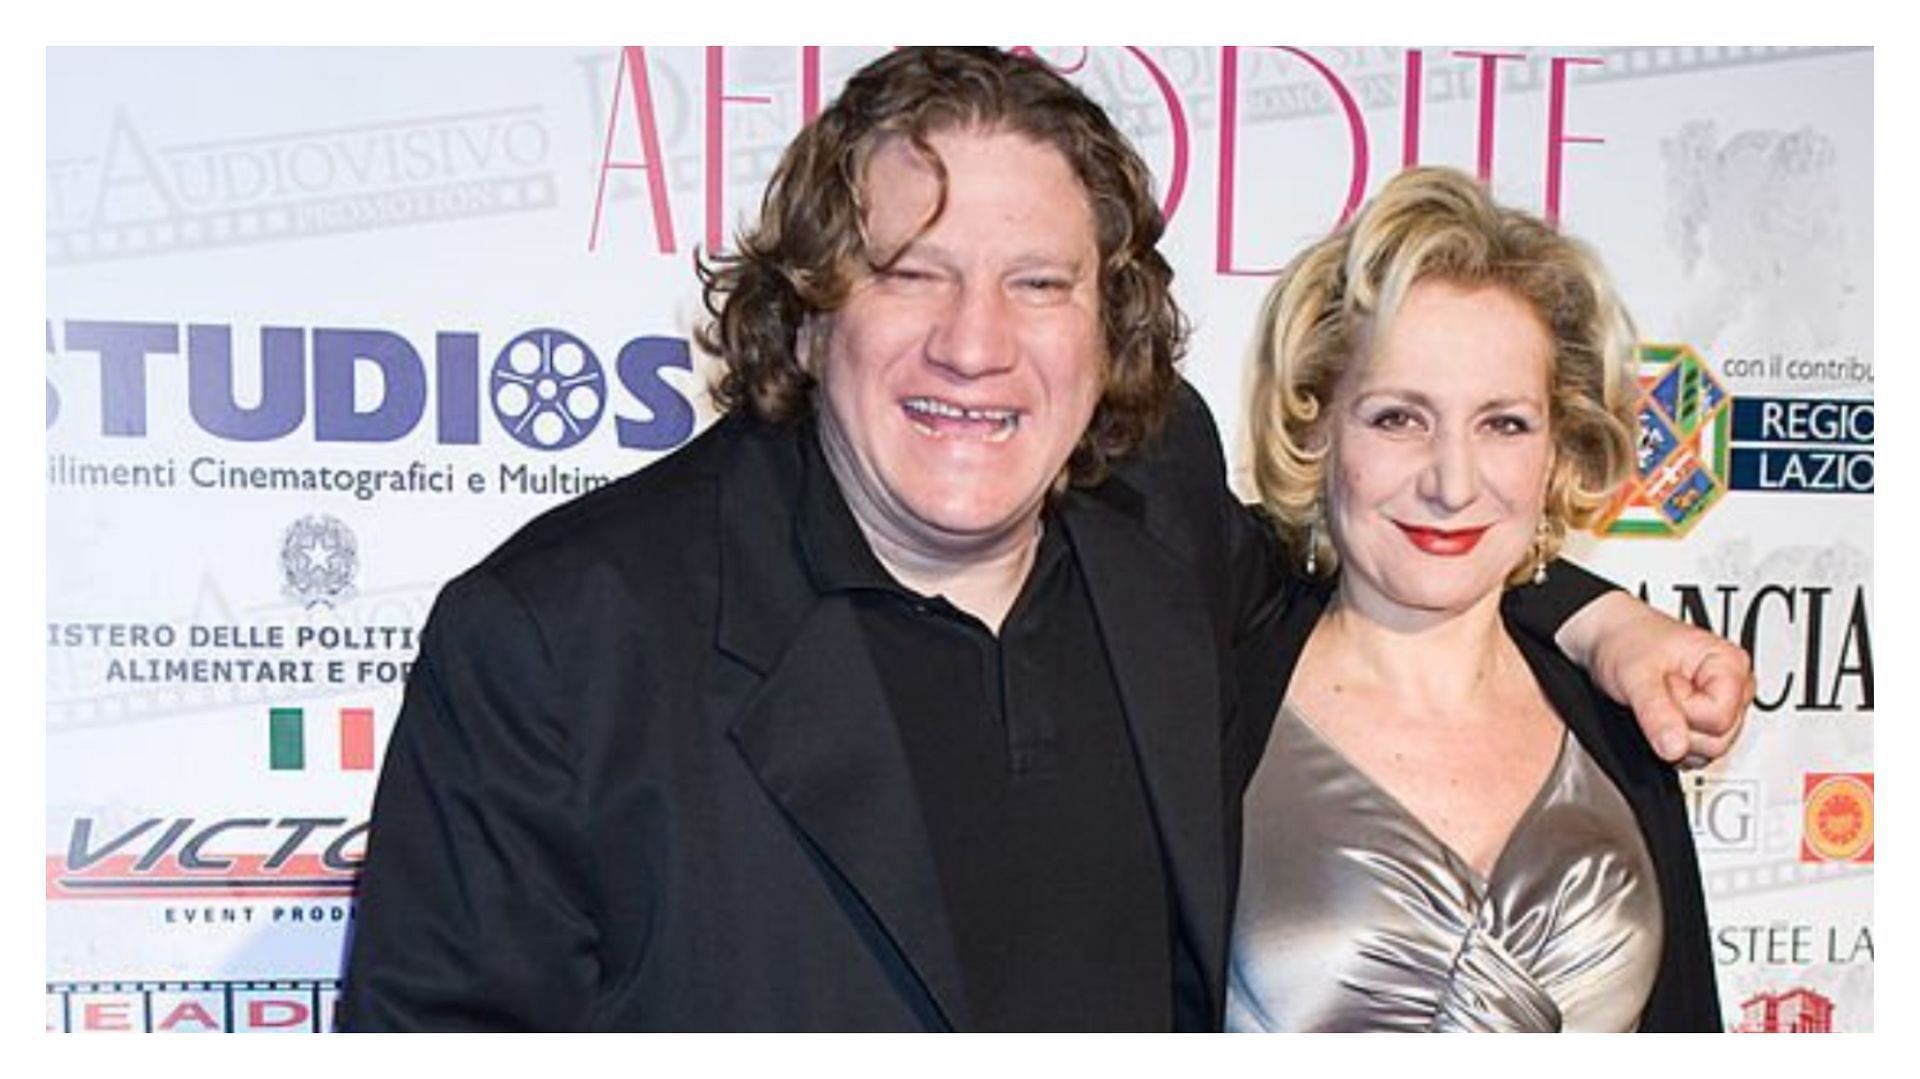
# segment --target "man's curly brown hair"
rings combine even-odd
[[[888,139],[902,138],[930,165],[941,192],[925,231],[945,207],[947,174],[928,140],[935,133],[963,129],[1015,132],[1060,151],[1087,192],[1096,223],[1103,332],[1107,351],[1102,398],[1069,463],[1069,480],[1081,484],[1099,482],[1110,466],[1158,429],[1178,382],[1174,366],[1184,350],[1188,324],[1171,296],[1172,269],[1156,248],[1165,226],[1152,192],[1151,171],[1101,107],[1035,57],[988,48],[930,47],[897,50],[869,64],[850,79],[840,96],[789,145],[769,183],[758,222],[738,237],[735,250],[697,261],[710,321],[695,332],[699,345],[725,363],[713,392],[721,409],[743,408],[769,423],[788,423],[812,413],[816,380],[799,359],[797,341],[805,319],[840,308],[859,278],[884,267],[901,252],[875,252],[866,237],[863,180],[872,153]]]

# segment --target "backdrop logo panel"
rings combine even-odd
[[[1716,926],[1713,931],[1716,962],[1723,966],[1742,965],[1781,969],[1874,962],[1874,949],[1871,926],[1862,923],[1837,921],[1771,921],[1765,924],[1729,924]]]
[[[1693,349],[1683,345],[1642,345],[1639,353],[1641,393],[1635,472],[1595,529],[1610,535],[1679,537],[1685,535],[1725,492],[1728,454],[1728,395],[1718,379]]]
[[[1734,398],[1701,354],[1687,344],[1640,345],[1638,424],[1635,471],[1593,530],[1609,536],[1683,538],[1729,490],[1810,493],[1871,494],[1874,487],[1873,451],[1875,416],[1874,401],[1805,397]]]
[[[50,373],[47,388],[48,429],[68,423],[110,439],[146,439],[155,398],[161,394],[168,421],[180,415],[176,388],[184,338],[185,412],[195,432],[225,442],[254,443],[284,441],[306,427],[313,443],[393,443],[426,429],[441,446],[481,444],[481,333],[469,330],[439,330],[426,350],[398,331],[355,327],[262,326],[253,357],[236,359],[234,325],[112,320],[67,320],[58,327],[47,321],[48,348],[62,360],[91,355],[94,363],[59,363],[65,378],[84,378],[99,402],[95,423],[73,417]],[[602,364],[583,338],[562,328],[540,327],[517,334],[500,347],[492,361],[487,398],[497,425],[517,443],[532,450],[557,451],[578,445],[599,426],[610,394]],[[613,426],[619,447],[652,451],[673,449],[692,436],[697,416],[687,393],[662,377],[666,370],[692,371],[692,353],[686,338],[645,334],[625,341],[614,356],[614,374],[625,396]],[[217,463],[202,457],[187,471],[194,485],[214,488]],[[55,484],[74,484],[85,463],[68,459],[48,477]],[[241,381],[258,387],[255,400],[242,401]],[[158,486],[174,486],[178,480],[170,467]]]
[[[304,771],[310,768],[336,768],[341,771],[373,771],[376,759],[374,710],[366,707],[344,707],[337,710],[336,724],[337,738],[331,743],[337,746],[337,759],[330,759],[322,754],[309,752],[310,741],[307,709],[300,707],[271,707],[267,716],[267,767],[272,771]]]
[[[1760,785],[1757,780],[1722,776],[1704,771],[1684,773],[1681,779],[1696,847],[1702,851],[1754,853],[1760,851]]]
[[[367,822],[350,823],[346,817],[149,817],[119,828],[85,816],[73,819],[67,850],[46,858],[46,897],[49,901],[204,898],[334,898],[352,895],[364,849]]]
[[[116,108],[105,130],[92,136],[100,150],[47,161],[48,209],[47,257],[49,266],[75,265],[334,236],[346,233],[545,210],[557,204],[558,186],[551,162],[552,133],[543,106],[485,109],[272,133],[191,130],[184,142],[157,135],[141,109]]]
[[[574,445],[589,434],[598,422],[605,400],[605,378],[600,363],[585,342],[563,330],[539,330],[526,332],[509,343],[496,359],[491,376],[490,399],[497,419],[505,430],[524,445],[547,449],[561,449]]]
[[[1868,588],[1859,585],[1771,582],[1754,586],[1741,582],[1675,582],[1662,594],[1643,581],[1639,592],[1641,599],[1737,643],[1755,657],[1757,688],[1754,708],[1763,713],[1790,711],[1805,713],[1872,713],[1875,708],[1875,676]]]
[[[339,981],[331,979],[51,982],[46,985],[47,1032],[248,1033],[296,1033],[332,1031],[339,997]]]
[[[1874,790],[1872,773],[1808,773],[1804,778],[1803,836],[1800,851],[1801,860],[1811,862],[1834,861],[1869,863],[1874,862]]]
[[[1830,494],[1871,494],[1874,489],[1874,463],[1875,405],[1871,399],[1769,397],[1739,400],[1735,405],[1732,423],[1734,444],[1731,457],[1733,487],[1740,490]]]
[[[1730,1029],[1737,1033],[1829,1033],[1833,1032],[1834,1004],[1830,998],[1812,989],[1794,988],[1782,992],[1757,994],[1741,1002],[1741,1020]]]
[[[350,528],[332,515],[315,514],[302,517],[288,527],[281,544],[281,566],[283,578],[283,594],[289,599],[310,607],[322,604],[330,605],[352,597],[359,564],[356,540]]]

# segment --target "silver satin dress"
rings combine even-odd
[[[1629,805],[1575,738],[1565,734],[1554,767],[1485,879],[1313,729],[1288,703],[1282,707],[1265,755],[1245,797],[1245,845],[1228,985],[1227,1030],[1246,1031],[1623,1031],[1635,1028],[1655,978],[1662,947],[1662,911],[1653,865]]]

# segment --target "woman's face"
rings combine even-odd
[[[1332,542],[1341,555],[1341,586],[1347,601],[1400,622],[1426,614],[1452,614],[1497,598],[1508,574],[1530,554],[1554,453],[1548,427],[1550,336],[1531,306],[1501,287],[1466,288],[1431,280],[1415,285],[1365,362],[1357,362],[1343,375],[1328,416],[1328,523]]]

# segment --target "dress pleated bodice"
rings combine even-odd
[[[1575,738],[1563,734],[1559,758],[1484,878],[1335,748],[1288,701],[1245,798],[1245,849],[1229,973],[1228,1030],[1621,1031],[1634,1029],[1655,979],[1662,948],[1662,912],[1654,868],[1631,808]]]

